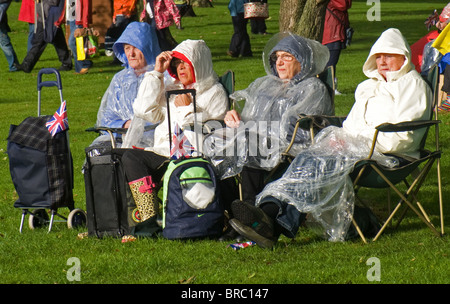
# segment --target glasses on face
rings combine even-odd
[[[275,62],[279,59],[283,61],[284,62],[291,62],[295,59],[294,56],[291,55],[287,53],[282,53],[280,54],[274,53],[270,55],[270,60],[274,62]]]
[[[180,64],[184,64],[185,62],[182,60],[178,58],[174,58],[170,61],[172,62],[170,63],[172,67],[176,69]]]

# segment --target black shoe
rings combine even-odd
[[[225,232],[218,240],[222,242],[227,241],[237,242],[237,243],[245,241],[245,238],[237,233],[232,227],[229,227]]]
[[[276,244],[279,235],[276,234],[273,220],[259,208],[252,205],[246,202],[241,202],[237,200],[232,203],[231,209],[235,218],[231,219],[228,224],[241,235],[256,243],[259,246],[263,248],[271,248]]]
[[[64,64],[60,66],[58,70],[59,71],[68,71],[72,70],[72,65],[66,65]]]

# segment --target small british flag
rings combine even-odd
[[[48,129],[52,136],[52,137],[59,132],[63,131],[69,128],[67,114],[66,105],[66,101],[65,102],[64,100],[59,108],[52,117],[46,124],[47,129]]]
[[[177,159],[183,157],[190,157],[194,151],[194,148],[190,143],[183,131],[177,123],[175,123],[174,134],[173,132],[172,140],[172,144],[170,154],[171,159]]]

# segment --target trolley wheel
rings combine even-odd
[[[49,216],[45,209],[36,209],[30,214],[29,219],[29,228],[33,230],[37,228],[41,228],[49,224]]]
[[[67,221],[67,225],[69,229],[74,229],[80,227],[84,227],[86,226],[87,218],[86,213],[81,209],[74,209],[69,213]]]

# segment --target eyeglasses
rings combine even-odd
[[[172,67],[177,68],[178,66],[179,65],[186,62],[184,62],[184,61],[178,58],[174,58],[170,61],[172,62],[170,63]]]
[[[284,62],[291,62],[295,59],[292,55],[285,53],[280,54],[274,53],[270,55],[270,60],[274,62],[275,62],[279,59],[280,59]]]

